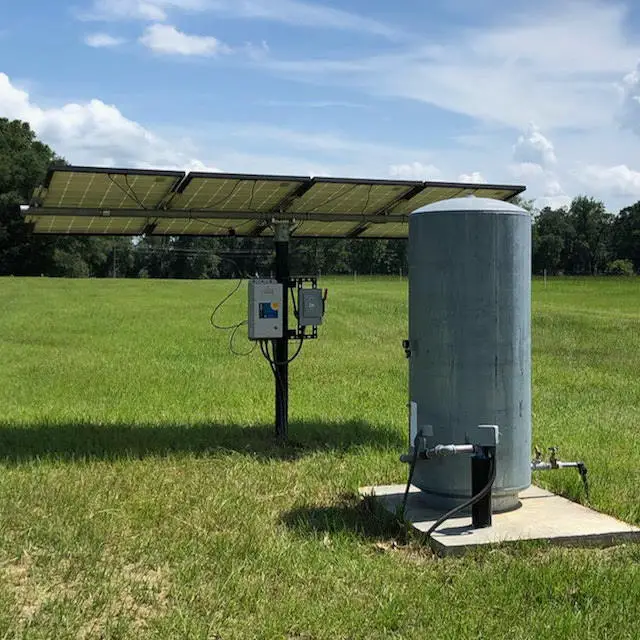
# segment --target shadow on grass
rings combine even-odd
[[[236,452],[262,459],[296,459],[318,451],[346,452],[364,446],[403,448],[404,443],[400,433],[389,428],[377,427],[365,422],[353,421],[342,423],[290,423],[290,441],[284,445],[275,439],[273,424],[251,426],[232,424],[90,424],[81,423],[13,424],[0,422],[0,462],[13,463],[49,458],[69,460],[86,459],[114,459],[124,457],[143,458],[149,456],[162,456],[186,453],[197,455],[214,455],[223,452]]]
[[[355,496],[346,496],[340,504],[332,506],[313,506],[297,508],[288,512],[282,516],[281,520],[289,529],[303,536],[316,536],[326,534],[330,536],[345,534],[351,535],[365,541],[387,541],[392,539],[399,543],[407,542],[407,527],[402,522],[400,518],[394,516],[373,503],[369,498],[361,499]]]

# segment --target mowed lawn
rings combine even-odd
[[[372,512],[356,498],[359,485],[404,482],[407,469],[397,460],[406,447],[407,363],[400,343],[407,333],[406,279],[324,279],[329,291],[327,318],[319,341],[307,343],[291,369],[291,447],[277,447],[273,440],[273,379],[258,350],[246,358],[231,355],[227,334],[209,325],[210,310],[234,286],[232,282],[0,279],[0,638],[474,638],[640,638],[640,544],[604,549],[560,549],[533,544],[481,552],[459,559],[438,559],[396,522]],[[593,507],[640,525],[640,279],[552,279],[534,284],[534,441],[544,448],[556,444],[563,459],[584,458],[590,471]],[[583,500],[578,474],[568,470],[537,477],[538,482],[575,500]],[[221,310],[220,323],[245,318],[245,287]]]

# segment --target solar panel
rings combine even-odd
[[[378,224],[380,223],[371,224],[356,236],[362,238],[406,238],[408,235],[408,222],[404,223],[392,222],[394,223]]]
[[[295,213],[336,213],[373,214],[382,210],[396,200],[411,191],[418,183],[407,182],[375,181],[341,180],[326,178],[316,178],[307,192],[295,200],[287,211]]]
[[[147,223],[145,218],[91,216],[47,215],[28,215],[26,221],[35,225],[35,232],[45,234],[70,234],[93,235],[141,235]]]
[[[278,205],[308,180],[308,178],[286,177],[253,176],[228,174],[191,173],[169,203],[169,209],[175,210],[226,211],[242,211],[260,213],[274,211]]]
[[[355,226],[354,222],[309,221],[305,221],[296,228],[294,234],[297,237],[345,237],[349,235],[349,232],[353,230]]]
[[[526,189],[519,186],[383,180],[368,180],[196,172],[186,175],[182,172],[80,167],[57,167],[50,170],[44,185],[35,190],[31,205],[25,212],[26,221],[31,222],[35,233],[53,234],[138,235],[249,236],[256,237],[273,235],[270,224],[274,217],[291,220],[298,237],[404,238],[408,233],[408,216],[414,210],[437,201],[460,196],[475,195],[508,201]]]
[[[402,200],[389,209],[390,214],[409,214],[422,207],[446,199],[473,195],[504,200],[511,198],[516,194],[513,187],[497,187],[489,185],[478,184],[426,183],[425,188],[406,200]]]
[[[142,170],[109,169],[80,167],[61,167],[50,173],[43,189],[39,190],[35,195],[41,206],[49,208],[63,208],[68,207],[94,209],[153,209],[159,206],[177,184],[184,176],[184,172],[165,172]]]
[[[156,221],[152,233],[154,235],[168,235],[172,236],[185,235],[203,235],[216,236],[239,235],[248,231],[256,222],[252,219],[229,219],[183,218],[161,218]]]

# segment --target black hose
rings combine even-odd
[[[586,466],[583,462],[577,462],[577,468],[585,490],[585,495],[587,502],[590,500],[590,496],[589,485],[587,475],[588,472]]]
[[[404,519],[407,501],[409,492],[417,461],[419,450],[419,439],[421,436],[421,432],[418,432],[414,440],[413,447],[413,454],[411,463],[409,473],[408,479],[403,498],[401,514],[402,519]]]
[[[426,533],[426,537],[431,537],[434,532],[438,528],[447,520],[457,514],[473,505],[487,495],[491,490],[496,477],[496,465],[495,458],[492,454],[490,458],[491,464],[491,468],[489,480],[483,489],[479,493],[452,509],[437,520],[429,529]]]

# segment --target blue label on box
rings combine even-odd
[[[259,315],[260,319],[277,319],[278,315],[279,303],[259,303]]]

